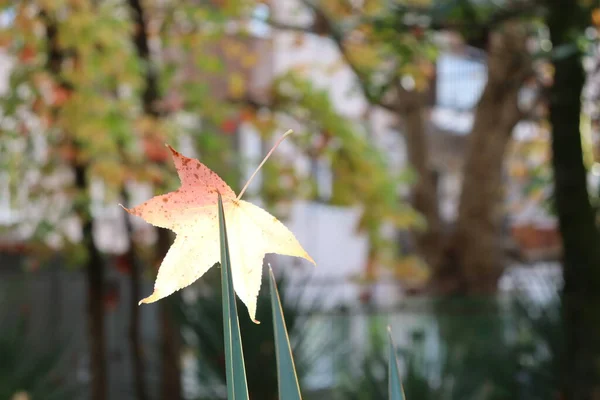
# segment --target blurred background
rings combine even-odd
[[[180,185],[165,142],[216,171],[237,193],[284,130],[295,129],[259,172],[244,196],[284,221],[318,265],[287,257],[267,256],[277,275],[305,399],[386,399],[386,326],[394,330],[407,399],[598,399],[600,395],[600,238],[597,211],[600,200],[600,7],[594,0],[3,0],[0,13],[0,400],[104,399],[226,399],[219,276],[216,267],[190,287],[156,303],[139,307],[137,302],[151,293],[156,271],[173,240],[172,234],[128,215],[117,204],[132,206]],[[254,325],[239,304],[251,399],[278,399],[268,290],[263,289],[256,314],[262,325]]]

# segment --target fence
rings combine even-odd
[[[311,359],[310,365],[304,376],[304,386],[309,393],[336,390],[341,390],[360,377],[366,368],[370,368],[375,381],[386,377],[374,366],[368,367],[378,356],[381,335],[390,324],[401,351],[409,391],[417,377],[429,388],[441,388],[448,385],[449,368],[468,367],[458,362],[479,353],[471,374],[481,382],[498,374],[491,369],[481,368],[481,364],[512,369],[509,377],[519,373],[515,359],[524,334],[529,335],[528,345],[537,349],[534,355],[527,353],[531,363],[543,364],[551,354],[551,338],[544,338],[535,328],[542,316],[556,325],[556,292],[560,270],[550,264],[533,267],[515,267],[508,271],[501,284],[504,288],[497,298],[439,300],[425,297],[404,298],[394,304],[365,305],[358,301],[342,303],[326,309],[305,307],[293,310],[293,290],[287,292],[288,312],[298,314],[300,322],[295,332],[305,337],[298,351]],[[19,351],[42,354],[49,350],[61,349],[60,368],[65,379],[64,384],[85,386],[89,380],[86,350],[86,296],[84,276],[80,270],[69,270],[56,261],[34,273],[24,273],[17,266],[19,259],[0,258],[2,277],[0,281],[2,327],[0,335],[6,335],[9,327],[22,317],[28,322],[27,347]],[[109,271],[110,293],[106,300],[106,327],[110,384],[109,399],[134,399],[128,340],[130,292],[127,278],[111,267]],[[141,330],[149,386],[157,388],[160,372],[158,354],[157,305],[142,306]],[[337,288],[354,287],[357,293],[362,284],[345,281],[305,282],[321,289],[321,295],[333,297]],[[184,374],[184,384],[189,395],[199,393],[195,378],[198,373],[190,366],[189,351]],[[525,390],[507,378],[515,391]],[[144,292],[151,291],[151,282],[144,282]],[[393,283],[379,285],[396,287]],[[252,359],[246,363],[251,369]],[[315,297],[313,304],[321,303]]]

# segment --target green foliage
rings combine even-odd
[[[31,239],[43,242],[50,238],[64,248],[77,247],[63,229],[60,222],[75,216],[85,219],[92,217],[90,193],[77,187],[71,174],[75,165],[84,166],[87,181],[103,182],[105,197],[100,202],[112,202],[118,197],[121,186],[129,174],[129,162],[135,142],[133,134],[136,117],[137,93],[141,85],[139,62],[131,43],[132,26],[126,5],[120,2],[109,1],[97,3],[85,2],[42,2],[10,4],[5,3],[0,11],[12,10],[15,19],[3,27],[0,36],[8,38],[4,50],[18,62],[10,69],[10,82],[7,94],[0,102],[4,114],[0,132],[3,137],[0,153],[9,173],[11,200],[16,210],[21,211],[22,219],[16,222],[35,229]],[[38,213],[27,212],[30,208],[38,209]]]
[[[434,301],[431,305],[440,326],[440,338],[443,348],[443,358],[438,361],[441,369],[442,383],[437,389],[427,387],[426,394],[431,398],[436,398],[442,394],[454,399],[460,399],[472,397],[481,397],[487,399],[501,399],[513,396],[517,391],[517,371],[518,355],[513,342],[505,333],[507,326],[503,318],[506,314],[505,304],[494,298],[459,298],[454,300],[445,301],[441,299]],[[406,393],[410,399],[417,388],[410,386],[410,382],[406,381]],[[434,367],[423,362],[415,372],[427,373],[427,368]],[[453,310],[464,310],[461,314]],[[489,343],[496,343],[492,348]]]
[[[395,246],[381,236],[381,227],[387,222],[398,228],[404,229],[413,228],[420,229],[424,228],[424,218],[399,198],[399,189],[412,183],[408,171],[393,171],[386,159],[382,150],[375,145],[367,132],[362,132],[352,123],[339,115],[332,105],[327,92],[316,88],[311,82],[291,72],[278,78],[274,85],[275,101],[278,109],[307,124],[307,132],[300,132],[295,139],[300,146],[307,147],[318,138],[326,144],[315,154],[328,160],[333,172],[333,191],[330,203],[334,205],[347,206],[360,206],[363,211],[358,228],[368,234],[374,254],[385,255]],[[383,259],[383,263],[391,261]]]
[[[381,331],[379,321],[368,321],[369,332],[366,345],[367,347],[366,354],[363,355],[356,370],[347,368],[341,371],[341,377],[339,386],[337,390],[338,398],[352,400],[387,400],[389,397],[389,365],[390,361],[389,348],[385,341],[385,334]],[[353,357],[354,351],[350,350],[349,357]]]
[[[0,303],[2,307],[0,318],[0,361],[0,398],[7,399],[20,392],[25,393],[32,399],[67,400],[80,398],[82,389],[74,384],[74,379],[68,375],[67,354],[73,350],[73,344],[61,339],[57,339],[58,345],[50,347],[47,344],[47,333],[52,332],[56,335],[55,327],[43,325],[44,331],[33,331],[31,318],[27,314],[25,305],[15,301],[14,297],[18,291],[9,294],[3,293]]]
[[[403,388],[407,399],[433,400],[441,398],[462,400],[467,398],[490,399],[548,399],[557,395],[560,383],[560,366],[563,338],[558,294],[543,304],[523,292],[510,298],[499,299],[469,298],[446,299],[439,305],[434,298],[418,305],[425,306],[424,312],[419,319],[433,321],[434,327],[414,328],[408,332],[412,338],[397,351],[403,366]],[[384,329],[389,321],[388,317],[370,316],[367,320],[369,335],[363,346],[367,349],[357,368],[345,367],[335,398],[355,400],[388,399],[389,371],[388,367],[389,349]],[[352,347],[347,354],[351,360],[357,358],[356,351]],[[439,349],[432,349],[432,343],[438,343]],[[405,311],[400,314],[404,317],[412,313]]]
[[[0,397],[4,399],[11,399],[13,395],[19,392],[27,393],[32,398],[42,398],[50,400],[69,399],[77,398],[75,388],[65,384],[66,377],[56,372],[56,368],[59,364],[64,352],[67,348],[66,344],[61,348],[53,349],[38,353],[32,351],[31,344],[27,340],[26,322],[22,320],[12,326],[4,326],[3,334],[0,338],[0,357],[2,361],[0,365]]]
[[[158,8],[143,3],[148,23],[147,42],[159,43],[164,52],[151,52],[148,60],[141,56],[133,40],[137,27],[127,4],[119,1],[33,2],[35,6],[4,4],[15,12],[15,20],[0,31],[0,37],[7,43],[6,52],[18,60],[18,67],[11,70],[10,88],[0,103],[4,115],[0,130],[4,139],[0,144],[0,166],[9,173],[13,205],[18,209],[33,207],[41,211],[39,218],[30,213],[16,223],[36,226],[32,239],[43,242],[50,240],[79,255],[84,249],[62,229],[62,221],[76,217],[82,219],[94,218],[96,209],[117,202],[126,183],[137,182],[167,190],[175,186],[172,170],[165,165],[163,144],[184,136],[191,138],[199,158],[234,188],[240,184],[241,161],[236,146],[236,133],[222,127],[231,121],[252,123],[267,138],[276,132],[281,115],[291,117],[302,124],[305,132],[297,139],[298,149],[316,159],[325,159],[331,164],[335,176],[331,204],[359,206],[364,210],[360,228],[370,236],[374,254],[382,263],[393,264],[396,256],[393,244],[381,235],[381,227],[388,222],[401,229],[423,225],[423,219],[398,196],[399,187],[409,184],[403,171],[392,171],[377,147],[355,121],[348,121],[335,110],[326,93],[292,73],[280,77],[273,86],[273,103],[252,113],[237,104],[248,94],[247,73],[258,61],[247,23],[257,3],[249,0],[237,0],[219,4],[185,5],[169,2]],[[315,197],[314,180],[300,178],[287,160],[279,161],[275,158],[263,170],[265,178],[260,194],[269,205],[281,206],[298,197]],[[92,200],[89,188],[77,188],[72,179],[72,169],[77,165],[84,168],[87,181],[102,188],[102,194]],[[155,113],[149,114],[145,101],[151,78],[157,81]],[[318,151],[310,144],[321,137],[327,144]],[[233,33],[226,27],[230,21],[238,21],[239,31]],[[402,43],[419,47],[407,34]],[[333,19],[341,10],[330,4]],[[182,122],[190,116],[195,123]],[[392,47],[383,52],[387,58]]]
[[[441,347],[437,360],[427,359],[424,332],[415,332],[414,339],[403,353],[408,366],[405,378],[406,398],[437,399],[442,396],[449,399],[479,398],[486,399],[546,399],[556,396],[558,388],[558,362],[561,351],[561,337],[560,308],[555,299],[544,305],[535,302],[525,293],[505,302],[487,299],[456,299],[437,310],[434,315],[439,324]]]

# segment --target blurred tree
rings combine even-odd
[[[423,227],[424,223],[422,218],[414,209],[404,202],[398,200],[398,190],[410,183],[411,177],[407,171],[392,171],[384,154],[361,130],[341,116],[330,101],[328,91],[316,88],[312,82],[296,73],[291,72],[278,77],[273,83],[269,106],[275,119],[278,113],[283,113],[294,122],[300,122],[303,127],[293,138],[299,147],[305,150],[312,159],[326,158],[333,174],[331,196],[327,201],[331,204],[341,206],[350,206],[359,205],[363,209],[357,230],[365,233],[370,241],[370,262],[393,267],[397,261],[394,241],[382,233],[382,228],[385,223],[402,229]],[[274,205],[281,200],[281,190],[277,191],[275,187],[281,187],[281,181],[287,178],[285,174],[271,173],[264,192],[266,200]],[[320,197],[318,190],[313,186],[307,189],[300,185],[291,185],[290,192],[285,194],[286,199],[294,198],[294,186],[297,197],[302,196]],[[259,123],[256,116],[251,122]],[[260,109],[262,105],[255,105],[256,109]]]
[[[93,237],[94,225],[94,220],[90,213],[90,200],[87,192],[90,184],[88,175],[89,163],[81,159],[78,153],[82,151],[82,144],[77,139],[77,132],[68,132],[74,128],[66,126],[63,133],[66,137],[65,143],[74,153],[68,163],[73,168],[75,188],[79,191],[80,198],[74,202],[74,210],[81,224],[83,244],[85,249],[88,293],[88,320],[90,355],[90,367],[92,375],[92,398],[98,400],[107,398],[106,389],[108,385],[107,373],[106,346],[104,323],[104,282],[105,266]],[[43,10],[40,14],[45,24],[48,52],[47,56],[50,78],[56,81],[54,91],[60,93],[66,103],[72,95],[73,86],[66,80],[61,83],[61,77],[64,73],[61,66],[64,62],[64,52],[59,43],[59,28],[56,21]],[[49,109],[52,117],[57,118],[61,112],[60,105],[56,104]],[[73,61],[78,60],[78,56],[75,52]],[[74,134],[75,138],[68,137],[69,134]],[[74,18],[79,18],[76,13]]]
[[[143,182],[163,192],[176,185],[176,175],[166,172],[170,157],[163,147],[175,131],[181,136],[191,137],[204,162],[224,176],[234,188],[238,185],[239,160],[234,157],[236,118],[241,118],[240,109],[228,106],[229,98],[244,90],[244,77],[230,65],[222,66],[227,57],[236,59],[246,73],[252,65],[252,49],[242,32],[226,33],[225,25],[230,19],[239,18],[247,10],[236,3],[182,7],[179,2],[130,2],[28,2],[3,4],[3,11],[15,17],[1,32],[7,54],[14,55],[18,67],[11,70],[10,88],[3,104],[2,161],[11,175],[12,194],[22,193],[22,210],[37,206],[40,214],[29,213],[21,225],[34,225],[39,238],[67,252],[70,263],[86,266],[89,279],[89,335],[93,399],[102,399],[107,397],[106,342],[104,335],[104,259],[94,239],[97,213],[106,203],[129,202],[128,184]],[[148,259],[134,238],[136,232],[126,218],[128,252],[117,258],[121,269],[128,272],[131,286],[129,340],[136,397],[147,398],[139,324],[140,309],[137,305],[142,264]],[[372,168],[382,168],[375,149],[362,139],[334,112],[323,93],[308,89],[307,103],[303,107],[322,114],[322,125],[346,138],[339,150],[350,155],[349,162]],[[172,399],[181,397],[179,330],[171,321],[172,303],[167,300],[160,303],[162,397]],[[385,185],[387,175],[374,171],[375,186],[359,175],[344,173],[338,190],[350,187],[366,195],[359,200],[368,204],[375,222],[399,207],[393,196],[393,186]],[[273,161],[267,170],[273,177],[264,188],[272,204],[292,198],[294,191],[281,195],[290,186],[282,184],[287,177],[298,179],[285,163]],[[159,265],[171,242],[169,232],[159,231],[153,264]],[[83,241],[66,233],[65,225],[74,213],[81,225]],[[244,116],[271,134],[276,125],[254,114]],[[183,127],[177,119],[184,115],[200,117],[202,126]],[[91,198],[91,187],[103,187],[104,199]],[[364,150],[374,164],[363,163],[358,155]],[[389,191],[382,204],[376,190]],[[300,139],[299,148],[308,148]],[[378,205],[391,204],[378,210]],[[159,45],[151,51],[151,43]]]
[[[136,90],[138,69],[135,55],[124,40],[130,29],[129,20],[123,17],[122,8],[118,3],[93,4],[89,2],[9,2],[2,5],[3,16],[12,16],[12,21],[3,27],[3,35],[9,39],[5,45],[7,53],[15,56],[17,68],[12,68],[8,92],[2,105],[4,117],[2,151],[14,168],[11,181],[23,196],[24,203],[19,206],[25,212],[22,224],[32,226],[41,240],[67,251],[69,262],[84,266],[87,279],[88,340],[91,378],[91,399],[102,400],[107,398],[108,382],[104,318],[105,308],[105,261],[94,238],[97,214],[105,202],[115,201],[124,180],[130,170],[126,167],[122,155],[131,149],[135,99],[122,89]],[[70,219],[80,227],[80,235],[69,235],[64,222]],[[105,198],[92,198],[91,189],[99,184],[104,188]],[[25,151],[14,152],[14,145]],[[26,180],[18,178],[28,176],[37,178]],[[32,206],[39,213],[31,213]]]
[[[133,32],[132,39],[139,58],[144,65],[143,74],[144,81],[141,96],[141,101],[146,130],[142,132],[146,143],[152,146],[161,146],[160,139],[164,139],[164,132],[161,132],[161,114],[158,107],[161,99],[159,89],[159,70],[151,56],[149,43],[151,39],[148,27],[149,18],[139,0],[128,0],[135,28]],[[159,328],[161,337],[160,342],[161,392],[160,399],[181,399],[181,376],[179,355],[180,349],[178,327],[173,323],[170,315],[171,305],[170,300],[158,304],[160,319]],[[132,267],[131,280],[132,284],[131,305],[131,323],[130,334],[136,391],[139,400],[143,400],[147,398],[139,338],[139,306],[137,302],[143,297],[140,291],[140,272],[136,265],[134,249],[135,244],[132,239],[133,232],[128,222],[129,242],[128,258]],[[154,265],[158,265],[166,255],[170,245],[171,233],[163,228],[156,228],[158,235]],[[164,167],[169,155],[161,155],[151,160]],[[128,221],[129,215],[124,211],[124,218]],[[158,154],[165,153],[164,148]]]
[[[503,270],[503,252],[501,226],[503,214],[503,159],[514,127],[523,117],[523,112],[519,107],[519,94],[526,80],[532,76],[533,69],[526,45],[527,41],[526,27],[520,21],[511,21],[505,23],[490,35],[488,51],[488,79],[475,112],[473,129],[470,135],[463,175],[463,181],[458,210],[458,214],[451,252],[456,256],[461,269],[460,273],[467,292],[492,292],[496,290],[498,280]],[[449,264],[450,269],[442,273],[456,274],[456,268]]]
[[[458,1],[441,4],[427,2],[390,3],[373,0],[359,6],[351,2],[300,0],[301,5],[312,15],[312,21],[304,25],[295,25],[275,19],[268,20],[275,29],[318,35],[330,38],[337,47],[344,63],[355,73],[361,92],[370,104],[388,110],[402,123],[409,161],[419,177],[412,190],[412,204],[425,218],[428,229],[416,232],[418,251],[434,272],[433,288],[442,292],[494,292],[503,266],[501,231],[502,170],[505,151],[514,127],[524,116],[526,111],[520,108],[518,98],[521,89],[534,72],[532,59],[526,46],[528,37],[527,24],[521,17],[537,11],[537,2],[516,2],[501,6]],[[435,46],[432,40],[434,31],[452,31],[461,33],[469,44],[483,48],[487,54],[488,80],[476,109],[463,170],[463,183],[455,228],[450,235],[445,232],[439,212],[437,189],[428,148],[426,115],[429,85],[434,71]]]
[[[143,121],[141,131],[149,161],[163,168],[171,168],[171,156],[164,146],[171,132],[177,131],[178,139],[189,138],[204,163],[224,177],[232,187],[237,187],[239,175],[239,164],[233,155],[236,150],[235,124],[231,118],[236,112],[223,100],[222,82],[237,82],[235,73],[223,67],[227,64],[226,56],[217,50],[232,36],[226,34],[225,24],[239,15],[240,2],[189,4],[185,5],[180,2],[141,2],[137,0],[128,1],[136,28],[132,37],[134,46],[144,66],[144,88],[141,95]],[[179,324],[173,317],[179,293],[158,303],[160,319],[159,326],[161,334],[161,399],[177,399],[182,397],[181,378],[181,336]],[[158,234],[153,263],[157,268],[167,253],[172,241],[172,233],[164,229],[157,229]],[[176,178],[155,182],[154,190],[162,192],[174,189]],[[186,118],[194,121],[191,125],[178,122]],[[234,37],[229,45],[241,46]]]
[[[584,49],[581,45],[581,39],[586,29],[594,21],[590,19],[592,2],[580,1],[557,1],[548,3],[549,10],[547,21],[553,48],[554,79],[550,94],[550,120],[552,127],[552,162],[554,170],[554,198],[564,245],[563,256],[563,269],[564,283],[562,300],[566,345],[561,364],[564,369],[562,375],[563,397],[567,399],[597,399],[600,393],[600,319],[598,311],[600,304],[600,250],[598,246],[599,234],[587,187],[587,173],[583,158],[580,118],[582,111],[582,91],[585,80],[582,58]]]
[[[325,92],[293,72],[275,80],[265,99],[252,97],[250,70],[257,61],[255,44],[246,26],[257,3],[249,0],[180,3],[176,1],[41,1],[3,2],[3,10],[13,15],[13,22],[4,27],[0,39],[18,67],[11,71],[10,88],[3,105],[1,160],[11,172],[12,189],[39,207],[42,222],[32,212],[27,222],[36,225],[38,236],[63,245],[74,264],[86,265],[89,281],[90,336],[94,400],[106,398],[106,362],[103,321],[103,259],[93,237],[98,206],[117,203],[119,196],[127,203],[127,184],[140,181],[161,192],[175,186],[177,177],[165,166],[171,162],[163,144],[177,134],[191,139],[203,162],[223,176],[233,188],[239,185],[240,160],[236,158],[237,130],[242,123],[253,125],[266,143],[281,124],[297,123],[304,128],[293,138],[295,147],[313,160],[326,159],[334,172],[332,204],[361,206],[363,213],[360,226],[371,238],[370,263],[392,264],[398,260],[390,240],[381,233],[386,221],[400,228],[423,228],[423,219],[398,197],[398,190],[412,178],[404,171],[391,171],[385,157],[369,136],[369,129],[346,120],[335,108]],[[401,10],[390,16],[378,2],[366,2],[366,20],[347,28],[345,23],[354,19],[354,9],[347,3],[325,2],[322,9],[307,3],[315,18],[312,26],[293,29],[332,37],[347,64],[356,72],[364,94],[372,104],[383,106],[405,122],[411,162],[420,175],[412,203],[427,218],[428,233],[420,235],[425,250],[430,245],[432,261],[441,241],[434,184],[426,177],[430,171],[423,120],[426,86],[431,74],[432,45],[429,36],[416,26],[404,31],[396,26],[406,12]],[[138,296],[143,254],[127,219],[129,250],[126,255],[132,292],[130,338],[137,398],[147,398],[140,344]],[[275,158],[265,167],[262,193],[269,204],[284,204],[299,196],[319,197],[313,181],[307,185],[288,163]],[[161,310],[163,384],[162,398],[180,398],[179,331],[171,322],[169,299],[158,304]],[[500,51],[520,50],[523,41],[505,39],[521,36],[521,28],[508,25],[491,44]],[[490,117],[490,103],[506,102],[507,115],[513,116],[514,86],[509,90],[488,88],[490,101],[478,120]],[[497,71],[496,84],[509,74],[518,73],[526,56],[518,52],[509,64],[500,56],[490,71]],[[505,134],[513,120],[494,120],[494,141],[478,143],[505,146]],[[160,230],[153,260],[157,266],[172,242],[167,232]],[[65,233],[64,222],[74,215],[80,224],[82,241]],[[498,171],[502,152],[490,155],[495,165],[480,166],[481,158],[472,162],[477,168]],[[104,198],[99,200],[90,197],[90,188],[97,183],[104,188]],[[495,201],[496,195],[490,194],[470,201]],[[182,124],[179,117],[189,117],[202,123]],[[471,137],[483,136],[490,126],[479,123],[480,133]],[[498,176],[475,176],[474,181]],[[37,195],[30,186],[30,181],[37,185]],[[382,74],[385,83],[376,83]]]

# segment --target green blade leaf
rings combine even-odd
[[[282,306],[277,288],[276,281],[270,266],[269,266],[271,302],[276,353],[278,376],[279,398],[289,400],[300,400],[302,399],[288,335],[285,323]]]
[[[388,380],[389,400],[405,400],[403,389],[400,377],[398,361],[394,343],[392,338],[391,329],[392,328],[388,327],[389,347],[389,373]]]
[[[249,400],[240,330],[235,294],[232,281],[230,259],[226,228],[223,205],[221,196],[219,193],[218,202],[220,235],[221,267],[222,296],[226,368],[226,377],[228,396],[228,400]]]

